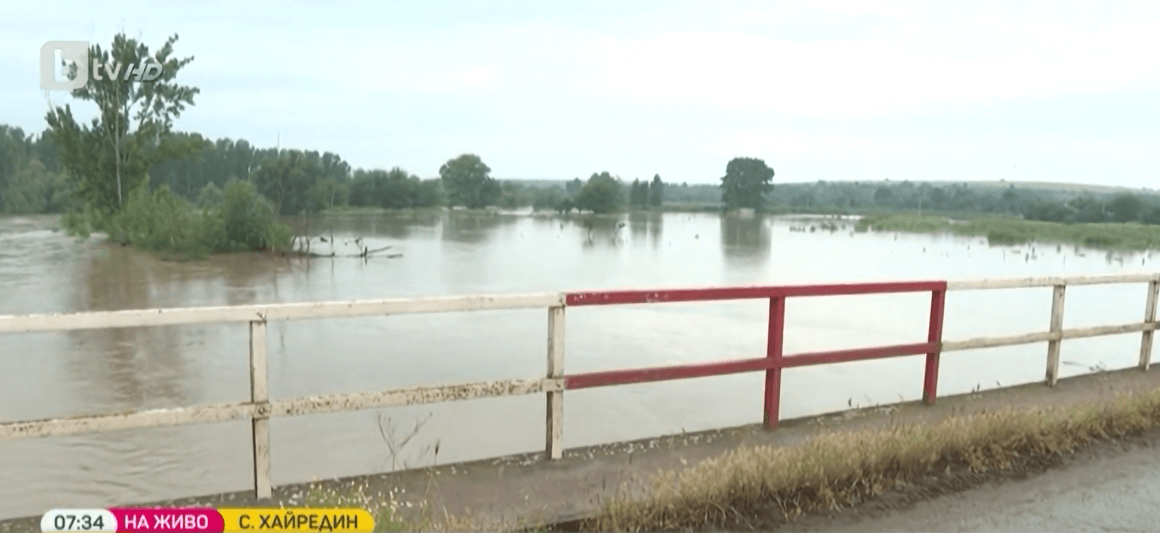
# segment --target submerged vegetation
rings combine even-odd
[[[219,192],[208,191],[201,196],[196,206],[172,193],[165,185],[150,193],[146,185],[141,185],[127,196],[124,209],[104,220],[103,228],[114,240],[144,249],[191,256],[222,252],[271,250],[284,251],[289,248],[291,236],[289,227],[275,220],[271,203],[258,193],[252,183],[232,180]],[[95,230],[91,222],[97,215],[90,213],[71,213],[62,218],[61,225],[71,233],[85,238]]]
[[[876,215],[864,217],[857,226],[860,231],[870,229],[878,231],[927,232],[947,231],[961,235],[986,237],[991,244],[1002,245],[1019,244],[1033,241],[1066,243],[1096,248],[1135,250],[1160,249],[1160,225],[1149,225],[1131,222],[1123,223],[1068,223],[1001,218],[981,218],[958,222],[953,222],[942,216],[896,215]]]

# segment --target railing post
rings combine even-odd
[[[1063,329],[1063,316],[1066,284],[1054,285],[1050,325],[1050,332],[1061,334]],[[1062,338],[1049,340],[1046,374],[1046,384],[1053,387],[1057,383],[1060,363],[1060,349]]]
[[[768,431],[778,428],[779,417],[781,378],[782,369],[780,365],[783,353],[785,310],[785,296],[780,296],[770,297],[769,320],[767,342],[767,357],[774,362],[774,366],[766,370],[763,425]]]
[[[946,287],[932,291],[928,333],[928,342],[939,343],[935,350],[926,354],[923,393],[923,399],[926,405],[935,405],[937,393],[938,373],[945,309]]]
[[[1160,279],[1149,282],[1144,323],[1155,325],[1157,320],[1157,305],[1160,298]],[[1154,330],[1145,330],[1142,334],[1140,357],[1139,365],[1141,370],[1146,371],[1149,369],[1154,335]]]
[[[268,407],[267,336],[267,322],[260,321],[250,321],[250,358],[251,402],[261,408]],[[254,463],[254,484],[256,499],[267,499],[272,497],[272,487],[270,473],[270,441],[268,412],[258,411],[252,420],[252,438]]]
[[[564,357],[565,307],[561,305],[548,308],[548,317],[547,379],[559,379],[563,377]],[[562,458],[563,404],[563,390],[552,390],[547,392],[546,415],[546,455],[548,459],[553,460]]]

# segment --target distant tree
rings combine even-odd
[[[657,173],[648,187],[648,205],[654,208],[658,208],[662,206],[664,201],[664,184]]]
[[[50,178],[44,165],[35,159],[33,159],[9,180],[3,191],[0,204],[4,212],[15,214],[30,214],[43,212],[48,204],[49,184]]]
[[[1072,214],[1072,210],[1062,203],[1052,202],[1037,201],[1028,205],[1024,213],[1024,217],[1029,220],[1034,220],[1052,222],[1066,222]]]
[[[931,191],[930,198],[931,203],[933,207],[942,207],[945,203],[947,199],[946,194],[941,187],[936,187]]]
[[[564,198],[563,192],[559,189],[554,187],[552,188],[545,188],[537,189],[533,195],[533,201],[532,206],[534,211],[549,210],[554,209],[561,204]]]
[[[763,160],[754,158],[743,158],[737,157],[728,163],[725,176],[721,178],[722,198],[726,209],[743,208],[761,209],[767,202],[765,195],[771,192],[773,188],[771,181],[774,176],[774,170],[768,166]]]
[[[647,187],[647,183],[643,183],[638,179],[634,179],[630,187],[629,200],[629,205],[633,207],[642,207],[646,205],[648,192]]]
[[[441,167],[439,172],[444,189],[447,193],[450,206],[464,206],[472,209],[476,209],[495,204],[502,192],[499,183],[489,176],[491,169],[484,164],[478,155],[466,154],[450,160]]]
[[[1153,206],[1143,218],[1143,221],[1147,224],[1160,225],[1160,205],[1155,205],[1157,206]]]
[[[568,196],[574,198],[580,191],[584,186],[584,182],[578,178],[574,178],[574,179],[568,182],[565,189]]]
[[[888,205],[893,196],[893,191],[888,187],[878,187],[874,194],[874,201],[880,206]]]
[[[1140,219],[1144,206],[1140,198],[1133,194],[1128,193],[1115,196],[1111,201],[1108,206],[1110,213],[1110,217],[1112,221],[1123,223],[1136,221]]]
[[[258,192],[273,201],[276,213],[283,215],[295,215],[305,212],[317,212],[318,206],[314,192],[314,185],[323,172],[317,160],[309,157],[301,151],[283,151],[281,156],[264,160],[254,172],[251,178]]]
[[[578,208],[599,213],[607,213],[615,211],[619,208],[623,197],[621,184],[606,171],[599,174],[593,174],[585,185],[576,196],[575,203]]]
[[[340,182],[336,176],[325,177],[322,181],[316,182],[313,189],[315,203],[322,209],[328,209],[333,208],[337,205],[347,204],[349,192],[349,185],[345,183]]]

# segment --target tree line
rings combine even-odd
[[[153,53],[144,45],[119,33],[108,50],[92,45],[89,55],[97,61],[136,65],[147,59],[163,64],[163,76],[150,84],[115,78],[93,79],[70,94],[77,100],[95,103],[100,113],[87,125],[74,119],[70,105],[54,108],[45,116],[48,128],[37,136],[0,124],[0,210],[9,213],[66,213],[63,226],[75,235],[104,230],[125,244],[147,242],[162,248],[187,240],[202,249],[276,248],[290,239],[277,217],[347,207],[407,208],[445,206],[519,208],[606,213],[627,209],[658,209],[669,204],[699,204],[710,209],[752,209],[756,211],[921,210],[990,213],[1059,222],[1160,222],[1160,202],[1155,196],[1124,193],[1116,195],[1074,194],[1070,191],[980,187],[957,184],[937,186],[930,183],[832,182],[781,184],[773,194],[774,170],[759,158],[737,157],[728,162],[718,185],[667,184],[658,176],[629,183],[605,170],[565,182],[497,180],[478,154],[463,154],[440,166],[437,179],[423,179],[400,168],[354,170],[337,153],[256,147],[244,140],[208,139],[196,133],[174,131],[173,123],[194,100],[200,89],[178,84],[175,76],[194,59],[174,57],[175,34]],[[224,229],[243,222],[256,225],[245,230]]]
[[[710,209],[747,207],[769,211],[836,211],[897,210],[1021,216],[1025,219],[1060,222],[1127,222],[1160,223],[1160,198],[1153,194],[1083,192],[1055,189],[980,186],[961,183],[938,185],[932,183],[856,181],[777,184],[776,195],[772,190],[772,171],[760,160],[735,159],[728,189],[721,184],[666,184],[658,174],[650,180],[634,179],[630,184],[606,171],[564,182],[496,180],[479,156],[469,154],[450,160],[440,168],[440,178],[423,179],[400,168],[355,170],[336,153],[256,147],[245,140],[220,139],[211,141],[196,133],[173,133],[180,145],[197,147],[188,154],[154,163],[147,171],[151,191],[165,185],[177,196],[192,201],[218,195],[230,179],[248,181],[275,205],[280,215],[311,213],[344,206],[394,209],[460,205],[472,208],[495,206],[507,209],[531,207],[537,210],[611,212],[623,209],[659,209],[666,205],[698,205]],[[83,205],[74,193],[48,131],[32,136],[19,128],[0,124],[0,210],[7,213],[62,213]],[[741,185],[748,174],[755,176],[750,185]]]

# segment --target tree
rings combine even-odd
[[[585,185],[576,196],[575,203],[579,209],[592,211],[596,213],[607,213],[615,211],[619,208],[622,200],[622,185],[606,171],[599,174],[593,174]]]
[[[317,160],[307,157],[302,151],[285,151],[280,157],[265,159],[253,173],[251,179],[258,192],[273,201],[275,212],[282,215],[296,215],[303,212],[315,212],[319,206],[316,200],[314,186],[322,172]]]
[[[726,174],[722,179],[721,187],[724,191],[722,197],[726,209],[743,208],[761,209],[767,202],[765,195],[772,191],[773,186],[771,182],[775,172],[763,160],[752,158],[735,158],[727,164]]]
[[[71,93],[74,98],[95,102],[100,114],[87,126],[78,125],[69,106],[53,108],[46,117],[53,142],[57,148],[60,162],[75,182],[76,192],[84,201],[87,210],[99,219],[94,221],[99,228],[109,216],[123,210],[127,191],[136,189],[147,177],[146,171],[152,164],[169,158],[188,156],[201,146],[171,137],[173,122],[192,102],[199,89],[177,84],[174,77],[194,58],[179,59],[171,57],[178,35],[174,35],[153,55],[145,45],[122,34],[116,35],[108,51],[95,44],[89,51],[90,60],[101,65],[118,64],[125,68],[143,68],[146,63],[161,64],[161,74],[155,81],[139,82],[120,75],[90,76],[87,84]],[[77,65],[69,66],[69,78],[76,76]]]
[[[662,206],[664,199],[664,185],[658,173],[656,174],[648,188],[648,204],[654,208],[658,208]]]
[[[43,213],[49,201],[49,177],[44,165],[35,159],[34,158],[9,180],[3,191],[2,202],[1,206],[6,213],[21,214]]]
[[[1145,215],[1143,219],[1144,223],[1149,224],[1156,225],[1160,225],[1160,204],[1152,207],[1150,211]]]
[[[629,206],[636,207],[644,206],[647,201],[647,183],[645,183],[645,189],[642,190],[642,184],[639,179],[634,179],[631,185],[629,196]]]
[[[575,178],[567,183],[565,188],[567,196],[574,198],[580,191],[584,186],[584,182],[578,178]]]
[[[1139,197],[1130,193],[1126,193],[1117,196],[1111,200],[1108,206],[1112,220],[1120,223],[1133,222],[1139,220],[1144,208],[1144,206]]]
[[[483,163],[479,156],[472,154],[465,154],[449,161],[442,166],[439,171],[443,186],[448,195],[448,200],[451,206],[461,205],[473,209],[481,208],[495,203],[502,192],[499,183],[489,175],[491,169]]]

